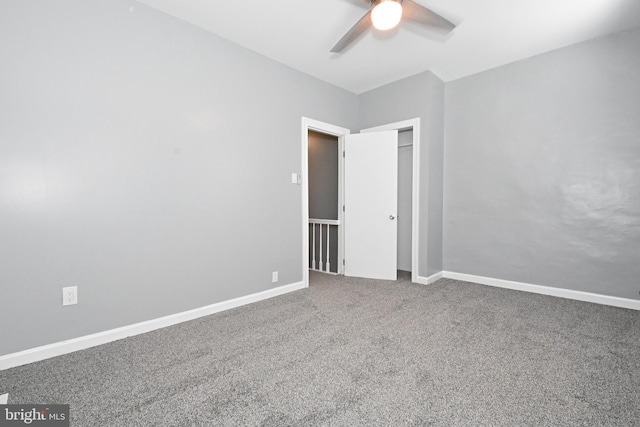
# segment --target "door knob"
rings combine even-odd
[[[390,220],[394,220],[395,218],[395,216],[394,215],[390,215],[389,218]]]

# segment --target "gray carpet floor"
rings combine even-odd
[[[406,274],[396,282],[356,279],[312,273],[310,288],[157,331],[21,367],[0,371],[0,390],[10,392],[10,403],[70,403],[73,426],[187,426],[194,425],[331,426],[416,425],[481,426],[640,425],[640,312],[442,279],[429,287],[410,283]]]

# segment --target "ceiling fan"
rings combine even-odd
[[[369,10],[338,42],[331,50],[332,53],[341,51],[361,35],[366,30],[371,26],[380,30],[387,30],[395,27],[403,19],[415,22],[419,24],[449,32],[455,28],[454,24],[436,13],[412,0],[364,0],[362,1],[370,3]]]

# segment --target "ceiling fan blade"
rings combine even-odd
[[[443,17],[423,6],[411,0],[404,0],[402,4],[403,8],[403,18],[412,21],[422,24],[439,28],[447,31],[448,32],[452,31],[455,27],[455,25]]]
[[[371,12],[370,10],[339,40],[339,41],[331,50],[332,53],[339,52],[341,51],[351,43],[357,39],[361,34],[371,26]]]

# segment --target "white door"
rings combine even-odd
[[[397,280],[397,199],[398,131],[388,131],[349,135],[345,137],[345,184],[344,244],[345,262],[344,275],[389,280]]]

